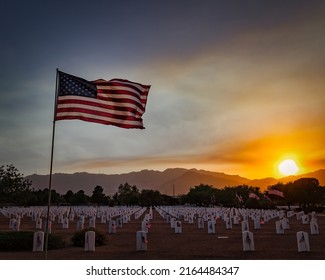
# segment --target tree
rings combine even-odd
[[[126,182],[125,184],[121,184],[118,189],[118,191],[114,196],[114,197],[118,202],[118,204],[123,205],[135,205],[139,204],[139,191],[137,187],[135,185],[133,186],[130,185]]]
[[[296,202],[301,207],[305,210],[307,210],[311,208],[315,208],[316,204],[321,203],[322,201],[322,188],[320,188],[318,180],[315,178],[301,178],[286,186],[287,190],[285,194],[286,199],[290,199]]]
[[[191,204],[208,205],[212,204],[213,198],[217,196],[217,189],[210,185],[199,184],[201,185],[193,187],[192,187],[187,195],[187,202]]]
[[[29,180],[25,179],[23,175],[19,173],[18,169],[11,164],[6,166],[0,166],[0,200],[7,203],[9,202],[13,202],[20,205],[21,201],[16,200],[20,198],[23,198],[22,194],[28,192],[31,185],[31,183]]]
[[[98,185],[94,188],[93,193],[90,199],[90,200],[92,203],[101,204],[107,204],[108,202],[108,200],[104,193],[104,189],[100,186]]]
[[[149,190],[142,190],[139,196],[139,204],[143,206],[147,206],[162,205],[163,201],[163,197],[161,195],[159,191]]]
[[[64,198],[66,202],[66,203],[70,203],[70,200],[74,193],[70,190],[68,190],[64,196]]]
[[[78,192],[72,195],[70,199],[70,203],[73,205],[87,205],[90,199],[89,196],[87,196],[83,190],[79,190]]]

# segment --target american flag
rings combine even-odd
[[[254,193],[250,193],[249,196],[249,198],[252,198],[258,200],[260,199],[259,196],[258,196]]]
[[[284,193],[280,191],[274,189],[270,189],[269,187],[268,192],[268,194],[276,195],[277,196],[284,197]]]
[[[239,202],[243,202],[243,200],[242,196],[237,194],[237,191],[236,193],[236,197]]]
[[[93,122],[108,125],[112,125],[123,128],[144,128],[142,116],[145,111],[150,86],[137,83],[121,79],[113,79],[108,81],[100,79],[92,82],[60,71],[58,71],[58,95],[55,116],[55,120],[77,119],[89,122]]]

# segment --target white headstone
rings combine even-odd
[[[142,231],[146,231],[144,232],[148,233],[151,226],[148,220],[143,220],[141,226]]]
[[[318,235],[319,233],[319,227],[317,222],[313,221],[310,223],[310,228],[312,236],[313,235]]]
[[[20,231],[20,220],[18,219],[14,219],[12,227],[13,232],[14,231]]]
[[[308,234],[307,232],[300,231],[298,232],[297,233],[297,238],[298,252],[303,252],[310,251],[309,239]]]
[[[85,245],[84,250],[87,251],[95,251],[95,231],[87,231],[85,234]]]
[[[75,214],[71,213],[69,215],[69,221],[72,221],[70,222],[74,221],[74,215]]]
[[[290,229],[289,219],[287,218],[283,218],[281,221],[283,229],[286,229],[284,230],[289,229]]]
[[[44,232],[42,231],[38,231],[34,233],[33,240],[33,252],[43,252],[44,242]]]
[[[249,225],[247,220],[245,220],[241,222],[242,230],[242,232],[247,231],[249,231]]]
[[[175,222],[175,227],[174,227],[176,235],[177,234],[181,234],[182,232],[182,225],[181,221],[177,220]]]
[[[83,219],[79,219],[77,222],[77,228],[78,230],[82,230],[84,228],[84,224]]]
[[[106,215],[102,214],[100,218],[101,218],[101,223],[104,224],[106,223]]]
[[[204,222],[203,218],[199,217],[201,218],[198,218],[198,229],[203,229],[204,227]]]
[[[170,226],[171,228],[175,228],[175,222],[176,220],[173,216],[170,220]]]
[[[147,242],[148,244],[147,237],[147,233],[144,231],[137,231],[136,236],[136,251],[147,251]]]
[[[301,220],[302,218],[302,224],[308,224],[309,222],[309,216],[305,214],[304,216],[303,214]]]
[[[122,218],[120,217],[116,219],[116,227],[120,228],[124,227],[123,226]]]
[[[109,228],[108,233],[111,234],[115,234],[116,232],[116,224],[115,220],[110,220],[109,223]]]
[[[276,234],[284,234],[284,229],[281,221],[276,221]]]
[[[96,227],[95,222],[95,217],[90,217],[89,220],[89,227],[95,228]]]
[[[63,219],[62,228],[64,229],[68,229],[69,227],[69,221],[68,217],[64,218]]]
[[[208,221],[208,234],[215,234],[215,222],[213,220],[209,220],[211,221]]]
[[[36,221],[36,229],[42,229],[42,219],[40,218],[39,217]]]
[[[233,224],[237,225],[238,223],[239,225],[239,219],[237,215],[234,215],[233,218]]]
[[[261,227],[260,220],[261,219],[257,217],[255,218],[254,219],[254,227],[255,231],[256,229],[260,229]]]
[[[225,219],[226,229],[232,229],[232,219],[228,217],[226,218]]]
[[[60,214],[58,216],[58,223],[62,224],[63,222],[63,216],[64,215]]]
[[[242,233],[243,247],[243,251],[255,251],[254,242],[254,237],[252,232],[248,231],[243,231]]]
[[[85,216],[83,215],[82,214],[79,218],[79,220],[81,220],[84,225],[85,220]]]

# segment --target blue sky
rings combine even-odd
[[[321,1],[92,1],[13,1],[1,1],[0,90],[0,165],[13,164],[25,175],[34,173],[47,174],[49,170],[56,69],[90,80],[123,78],[151,85],[144,121],[145,130],[130,130],[79,121],[61,121],[56,123],[54,171],[70,173],[82,171],[98,173],[121,173],[147,169],[163,170],[170,167],[200,168],[255,178],[280,175],[274,169],[283,158],[292,157],[299,163],[301,172],[313,171],[324,167],[325,155],[324,107],[325,103],[324,60],[325,39],[324,32],[325,22],[324,17],[325,3]]]

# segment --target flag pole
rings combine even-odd
[[[53,120],[52,133],[52,141],[51,150],[50,169],[48,193],[48,199],[47,214],[46,219],[45,238],[45,259],[47,259],[48,243],[49,226],[50,218],[50,210],[51,198],[52,180],[53,160],[54,149],[55,129],[55,120],[57,104],[58,88],[59,77],[58,74],[58,67],[56,70],[56,80],[55,93],[54,112]]]

